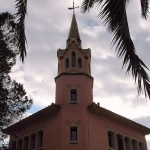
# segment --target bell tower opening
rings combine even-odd
[[[65,60],[65,67],[66,69],[69,68],[69,59],[67,57]]]
[[[73,68],[76,67],[76,56],[75,52],[72,52],[72,66]]]
[[[82,61],[81,56],[78,60],[78,67],[81,68],[82,68]]]

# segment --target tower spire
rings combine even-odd
[[[73,7],[67,9],[71,10],[72,8],[73,12],[73,15],[71,24],[69,33],[67,43],[67,48],[69,44],[73,39],[76,40],[76,41],[81,48],[81,41],[78,29],[78,27],[76,19],[74,12],[75,8],[79,8],[79,6],[77,7],[74,6],[74,0],[73,1]]]

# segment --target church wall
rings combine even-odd
[[[49,118],[46,122],[46,126],[44,132],[44,149],[42,150],[60,150],[61,144],[60,145],[61,141],[61,120],[62,122],[61,117],[61,107],[59,111],[55,116],[53,116],[50,120]]]
[[[35,135],[35,146],[34,150],[49,150],[50,148],[54,150],[59,150],[60,148],[60,141],[61,141],[60,137],[61,127],[60,129],[61,123],[61,113],[59,112],[53,116],[51,117],[53,118],[43,116],[40,117],[44,119],[36,120],[33,119],[31,122],[25,123],[25,124],[20,126],[20,128],[17,128],[16,126],[16,131],[14,130],[10,137],[10,150],[15,150],[14,147],[18,150],[33,150],[33,143],[34,143],[32,139],[33,135]],[[41,131],[43,135],[43,140],[39,139],[39,135],[38,135]],[[28,139],[28,141],[25,141],[25,139]],[[14,145],[14,142],[16,146],[12,146]],[[21,140],[21,146],[20,143],[19,143]]]
[[[93,80],[90,78],[84,75],[63,75],[56,80],[56,104],[60,104],[63,109],[60,111],[62,111],[62,115],[61,138],[62,139],[61,144],[61,150],[63,150],[68,149],[66,150],[86,149],[88,148],[88,144],[87,140],[88,130],[87,125],[88,127],[87,112],[87,106],[92,103],[92,94]],[[70,140],[70,127],[77,127],[78,133],[78,138],[77,143],[72,143]],[[70,100],[70,90],[73,89],[77,89],[77,102],[73,104]]]
[[[81,105],[77,107],[83,107],[83,103],[84,104],[88,105],[92,103],[93,97],[92,91],[93,85],[93,80],[91,78],[87,77],[84,75],[63,75],[56,79],[56,104],[62,104],[60,105],[67,104],[69,105],[65,105],[62,107],[70,106],[70,89],[77,89],[77,103]]]
[[[88,111],[89,123],[89,138],[90,144],[89,142],[90,148],[91,150],[93,149],[97,150],[100,149],[105,150],[109,150],[109,146],[108,139],[108,131],[112,131],[114,133],[115,137],[115,143],[116,148],[115,150],[117,150],[117,142],[116,135],[118,134],[122,136],[123,138],[123,139],[128,136],[131,141],[132,139],[138,142],[142,142],[142,143],[144,146],[144,150],[147,150],[146,142],[145,137],[143,132],[135,128],[125,124],[122,122],[112,119],[112,118],[101,115],[100,117],[95,116],[89,112]],[[114,149],[110,149],[110,150],[114,150]],[[139,150],[139,146],[138,149],[136,150]],[[125,146],[125,141],[124,144]],[[125,150],[125,147],[124,148]]]

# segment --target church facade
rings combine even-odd
[[[93,86],[93,78],[91,75],[91,68],[90,70],[91,62],[91,49],[82,49],[81,41],[79,33],[75,15],[73,14],[72,20],[68,37],[65,49],[58,49],[57,53],[58,61],[58,74],[55,78],[56,86],[56,95],[55,104],[53,103],[49,106],[30,116],[14,124],[3,130],[4,133],[10,135],[9,149],[12,150],[147,150],[147,146],[145,136],[150,133],[150,129],[144,126],[108,110],[93,102],[93,96],[92,92]]]

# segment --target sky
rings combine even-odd
[[[55,83],[54,79],[57,75],[57,50],[65,48],[71,22],[72,18],[72,11],[67,9],[72,6],[72,0],[57,0],[53,1],[49,0],[28,0],[26,22],[25,21],[26,35],[28,44],[27,49],[27,56],[23,64],[18,57],[16,65],[12,68],[11,77],[18,82],[23,84],[29,98],[32,98],[34,102],[32,108],[26,114],[32,114],[49,105],[55,102]],[[150,128],[150,100],[144,97],[144,93],[137,97],[137,85],[132,78],[131,74],[127,75],[125,74],[126,70],[122,68],[122,59],[116,58],[115,47],[112,49],[111,42],[111,34],[107,32],[107,29],[97,17],[99,11],[97,7],[95,7],[83,15],[80,8],[75,10],[75,13],[82,42],[82,48],[90,48],[92,52],[91,59],[91,73],[94,78],[93,97],[94,102],[99,102],[101,106],[114,112],[144,125]],[[141,18],[140,1],[133,0],[127,7],[127,13],[131,36],[135,46],[137,54],[144,62],[150,69],[150,55],[149,51],[150,43],[150,19],[144,20]],[[0,0],[0,12],[10,11],[13,15],[16,11],[14,7],[16,1],[10,0]],[[148,148],[150,150],[150,136],[146,136]],[[78,0],[75,0],[75,6],[81,6],[82,1]],[[147,71],[150,76],[150,71],[147,70]]]

